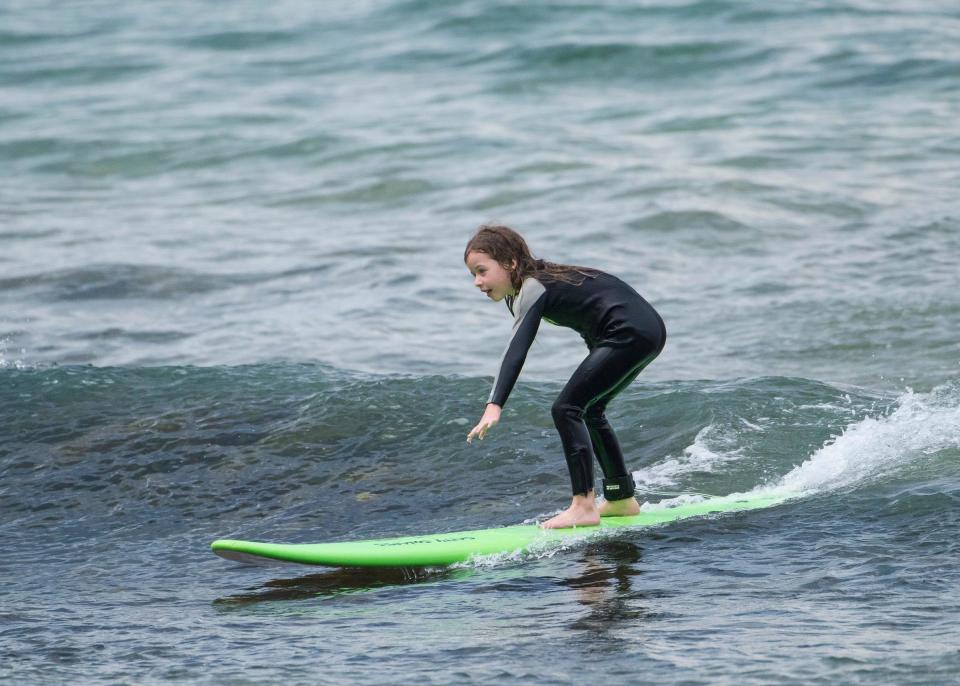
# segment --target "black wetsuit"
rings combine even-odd
[[[597,457],[603,471],[605,496],[612,500],[632,497],[633,487],[618,441],[604,414],[608,402],[631,383],[636,377],[662,350],[666,340],[666,331],[662,319],[655,309],[630,286],[614,276],[591,269],[588,277],[574,271],[571,276],[583,280],[578,286],[545,274],[526,278],[517,296],[505,300],[515,319],[510,340],[504,353],[488,402],[503,406],[513,388],[542,319],[579,331],[590,352],[575,371],[552,407],[552,414],[560,435],[569,470],[574,495],[583,495],[594,488],[593,455]]]

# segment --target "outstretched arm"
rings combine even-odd
[[[529,350],[537,334],[543,313],[546,295],[543,285],[535,279],[531,278],[526,280],[515,307],[515,319],[510,338],[502,355],[498,373],[495,379],[487,402],[503,407],[519,376]]]
[[[477,436],[482,439],[490,428],[499,421],[502,408],[506,401],[520,373],[528,351],[536,335],[542,317],[546,294],[543,285],[535,279],[531,278],[525,281],[515,307],[515,319],[510,339],[501,359],[499,372],[494,381],[484,414],[477,426],[468,434],[467,443]]]

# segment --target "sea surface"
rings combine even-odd
[[[8,1],[0,9],[0,682],[15,684],[371,684],[636,683],[672,685],[957,684],[960,660],[960,8],[954,0],[400,1]],[[544,324],[500,424],[481,442],[464,442],[482,411],[511,323],[508,311],[476,291],[461,258],[466,239],[488,220],[516,227],[539,257],[603,268],[630,282],[661,312],[670,333],[665,352],[608,408],[648,510],[713,495],[774,491],[789,498],[779,507],[677,522],[527,554],[485,557],[451,569],[334,570],[239,565],[209,553],[215,537],[314,542],[473,529],[542,520],[568,504],[568,478],[549,406],[586,350],[572,331]]]

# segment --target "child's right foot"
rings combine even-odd
[[[567,528],[581,526],[597,526],[600,522],[600,518],[595,501],[592,489],[585,495],[575,495],[569,508],[563,512],[540,525],[544,529],[560,528]]]
[[[599,507],[599,512],[601,517],[616,516],[632,516],[640,513],[640,506],[636,498],[630,498],[613,501],[604,500]]]
[[[539,526],[545,529],[562,528],[570,528],[580,526],[597,526],[600,522],[600,518],[595,509],[592,513],[577,510],[573,508],[569,509],[545,522]]]

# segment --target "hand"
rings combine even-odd
[[[471,430],[466,439],[469,444],[474,437],[478,437],[482,440],[489,429],[499,421],[501,413],[501,407],[493,403],[488,403],[484,413],[479,423]]]

